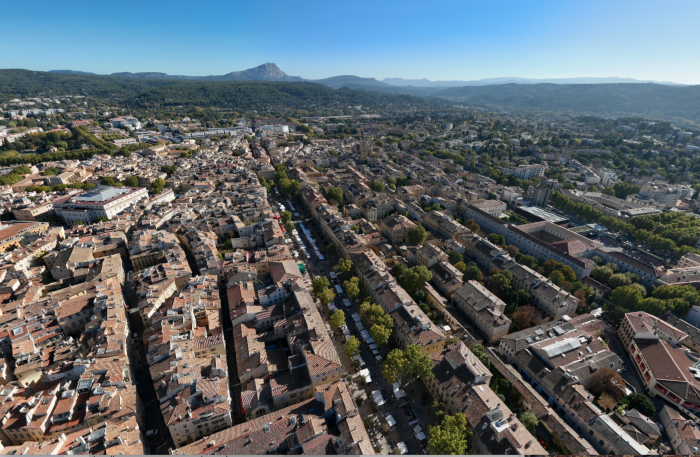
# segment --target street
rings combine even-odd
[[[332,340],[341,360],[344,371],[354,381],[349,385],[352,395],[360,404],[359,408],[366,424],[377,424],[376,433],[372,432],[372,425],[368,429],[370,436],[383,447],[379,454],[390,454],[389,441],[395,447],[397,443],[404,442],[410,454],[419,454],[423,451],[413,432],[414,426],[419,425],[427,436],[427,427],[434,423],[430,409],[433,400],[420,380],[403,387],[407,397],[398,401],[394,396],[392,387],[382,375],[383,364],[376,360],[366,344],[360,345],[360,355],[365,363],[372,379],[371,384],[365,385],[364,379],[353,366],[351,361],[345,355],[341,332],[332,331]],[[309,259],[304,262],[308,275],[309,289],[311,278],[322,275],[327,277],[332,289],[337,284],[341,285],[344,279],[340,273],[336,283],[328,276],[340,258],[336,253],[324,252],[324,260],[318,259],[313,250],[309,250]],[[302,203],[294,204],[295,212],[301,216],[293,221],[302,240],[308,246],[308,240],[298,223],[303,222],[321,251],[328,242],[325,236]],[[360,340],[360,333],[355,325],[351,315],[359,312],[359,304],[355,300],[349,308],[343,305],[344,294],[337,294],[333,304],[345,314],[346,325],[353,335]],[[378,407],[375,414],[372,409],[372,401],[371,392],[375,390],[381,390],[386,403]],[[401,407],[410,404],[419,421],[410,425]],[[387,424],[385,414],[391,414],[397,425],[388,433],[384,435],[382,425]],[[330,319],[330,312],[324,305],[317,303],[321,314],[327,323]],[[389,351],[386,347],[380,347],[379,352],[385,358]],[[290,203],[285,200],[281,203],[286,206]]]

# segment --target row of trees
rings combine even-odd
[[[619,326],[626,313],[633,311],[641,311],[658,316],[669,310],[680,317],[684,317],[692,307],[700,305],[700,291],[689,285],[678,285],[658,287],[651,292],[651,296],[646,297],[646,290],[638,284],[632,284],[619,287],[614,290],[609,298],[613,305],[608,305],[604,308],[606,320],[612,325]]]
[[[603,212],[590,205],[583,203],[577,203],[573,201],[560,192],[556,191],[551,194],[550,200],[551,204],[559,209],[573,213],[585,220],[589,222],[599,222],[604,215]]]
[[[682,213],[662,213],[654,215],[639,216],[623,221],[613,217],[603,215],[602,211],[584,203],[576,203],[559,192],[554,192],[549,200],[553,205],[561,209],[569,211],[588,221],[598,222],[610,230],[617,231],[634,236],[637,242],[644,243],[652,249],[673,253],[679,258],[689,252],[700,252],[694,248],[700,238],[700,221],[693,216]]]
[[[289,179],[286,172],[287,168],[284,164],[278,164],[276,167],[276,173],[274,179],[278,186],[280,191],[282,194],[296,198],[300,195],[301,187],[300,182],[292,179]],[[264,178],[259,178],[260,183],[268,188],[268,191],[271,191],[273,186],[269,184]]]
[[[315,296],[326,306],[333,302],[335,298],[335,294],[331,288],[328,279],[324,276],[316,276],[312,281],[312,290]]]

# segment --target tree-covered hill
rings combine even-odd
[[[194,107],[214,107],[226,109],[247,110],[275,107],[300,108],[315,105],[334,106],[361,105],[365,107],[376,108],[392,106],[398,108],[408,105],[424,105],[428,103],[425,99],[401,95],[370,93],[344,88],[336,90],[317,83],[305,82],[239,81],[201,81],[166,79],[156,79],[18,70],[0,70],[0,103],[15,98],[37,96],[82,95],[106,100],[135,108],[161,108],[173,106]]]
[[[49,72],[43,72],[15,69],[0,70],[0,101],[6,101],[10,99],[35,96],[80,95],[108,99],[131,98],[148,89],[173,84],[178,84],[178,80],[143,79],[93,75],[83,75]]]
[[[391,95],[365,92],[344,88],[335,90],[321,84],[305,82],[230,81],[224,82],[189,82],[155,88],[147,90],[124,103],[139,108],[178,106],[219,107],[241,110],[259,109],[263,107],[280,107],[303,108],[311,105],[334,106],[359,105],[372,108],[392,106],[399,107],[412,104],[422,105],[427,103],[425,99],[402,95]]]
[[[672,121],[683,121],[700,125],[700,86],[677,86],[653,84],[505,84],[504,85],[470,86],[447,89],[434,93],[435,96],[448,98],[471,104],[548,111],[566,111],[576,114],[590,114],[600,116],[637,116],[649,118],[662,118]]]

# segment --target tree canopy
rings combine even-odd
[[[391,383],[397,382],[401,385],[406,381],[412,381],[418,378],[425,380],[429,379],[433,376],[432,369],[432,362],[423,348],[417,345],[409,345],[405,350],[395,349],[390,352],[385,360],[383,372],[386,379]]]
[[[454,415],[445,415],[440,425],[428,426],[428,450],[430,454],[437,455],[464,455],[468,453],[469,444],[473,432],[469,426],[465,416],[461,412]]]
[[[427,235],[424,227],[420,224],[416,224],[415,226],[409,229],[408,234],[408,240],[410,245],[413,246],[421,245],[425,240]]]

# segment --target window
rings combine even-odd
[[[589,430],[589,433],[592,437],[594,433],[593,430]]]

